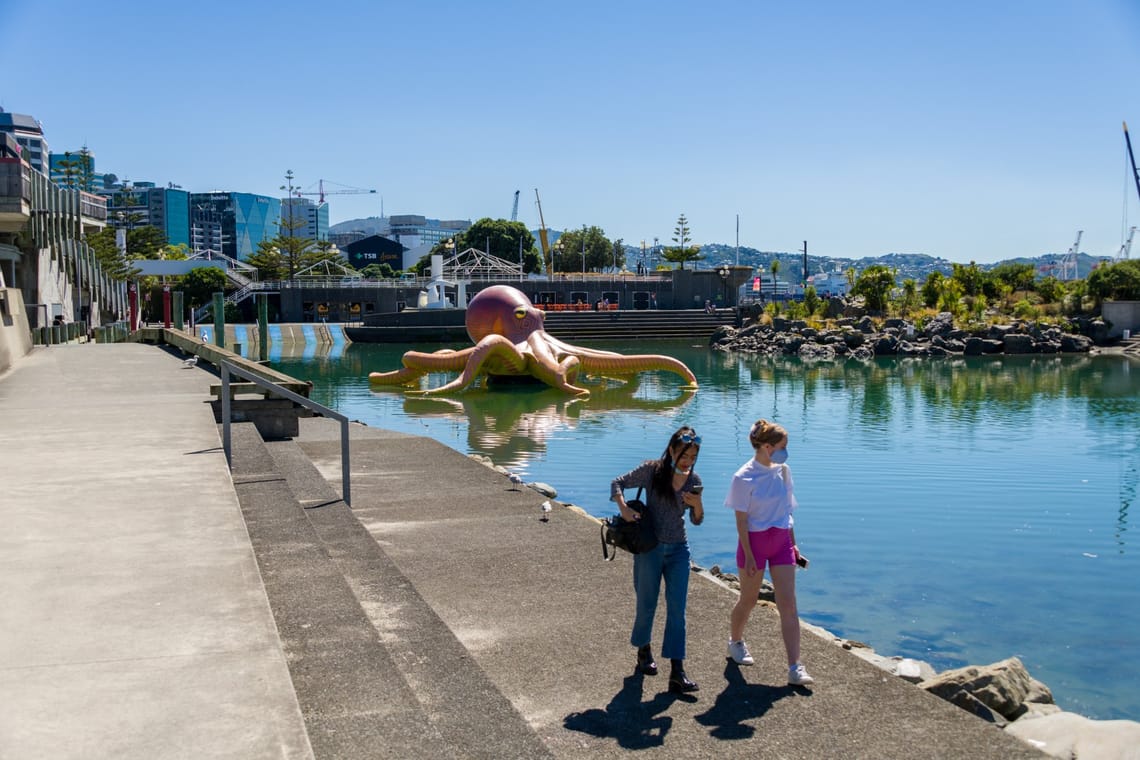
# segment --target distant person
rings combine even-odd
[[[608,311],[610,307],[610,303],[608,299],[609,298],[604,298],[602,302],[603,306],[603,310],[607,310]]]
[[[705,312],[709,314],[715,314],[715,308],[712,304],[710,300],[706,300],[704,308]]]
[[[657,301],[655,293],[650,293],[650,307],[653,311],[657,309]]]
[[[793,513],[797,506],[791,472],[786,464],[788,435],[782,426],[761,418],[750,428],[749,441],[756,454],[734,474],[724,504],[735,511],[738,539],[736,557],[740,581],[739,597],[730,617],[730,635],[727,648],[728,657],[740,665],[752,665],[754,661],[744,640],[744,629],[752,609],[756,606],[766,563],[771,575],[788,665],[788,684],[800,686],[815,682],[800,662],[801,633],[795,594],[795,574],[797,565],[807,568],[807,559],[800,554],[795,540]]]
[[[665,582],[666,617],[660,654],[670,660],[669,692],[686,693],[699,690],[699,686],[688,677],[683,666],[686,653],[686,617],[687,593],[690,574],[690,555],[684,521],[686,511],[690,511],[690,519],[695,526],[703,522],[702,481],[693,470],[702,440],[691,427],[683,426],[673,433],[660,459],[648,460],[629,472],[614,479],[611,484],[611,500],[616,501],[623,518],[628,521],[649,520],[659,543],[654,549],[634,556],[633,581],[636,598],[636,611],[630,641],[637,650],[637,671],[646,676],[655,676],[658,670],[651,646],[652,630],[662,578]],[[639,514],[628,507],[623,491],[631,489],[645,489],[645,512]]]

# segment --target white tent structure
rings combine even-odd
[[[456,254],[443,262],[442,274],[444,278],[457,281],[466,280],[501,280],[509,278],[516,278],[520,280],[524,278],[522,265],[504,260],[472,247]]]

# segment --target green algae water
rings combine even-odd
[[[1034,677],[1049,685],[1062,708],[1095,718],[1140,720],[1140,547],[1131,514],[1140,484],[1140,362],[1123,357],[998,357],[813,363],[718,353],[699,345],[611,343],[600,346],[623,353],[664,352],[688,363],[702,386],[696,395],[680,391],[681,379],[666,373],[644,373],[628,386],[599,388],[590,399],[574,400],[546,388],[477,389],[445,399],[410,398],[395,390],[372,391],[367,372],[397,368],[405,350],[438,350],[439,346],[353,344],[270,358],[276,368],[314,383],[312,398],[368,425],[428,436],[462,452],[483,454],[529,480],[550,483],[567,500],[600,517],[615,512],[608,501],[609,481],[641,460],[659,456],[670,433],[681,424],[692,424],[704,438],[697,469],[705,481],[706,522],[689,531],[695,562],[734,571],[735,523],[722,501],[733,471],[753,454],[745,438],[756,417],[775,419],[790,430],[789,459],[798,487],[797,538],[812,567],[797,578],[801,617],[840,636],[865,642],[881,653],[926,660],[939,670],[1019,656]],[[614,567],[615,577],[627,575],[628,567]]]

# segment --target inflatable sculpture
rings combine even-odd
[[[687,389],[697,389],[696,378],[685,364],[676,359],[661,355],[625,355],[567,344],[544,331],[544,313],[533,306],[523,292],[509,286],[497,285],[482,290],[473,297],[466,310],[466,329],[475,345],[461,351],[443,350],[432,353],[409,351],[403,357],[404,368],[389,372],[374,372],[369,375],[370,382],[379,385],[415,385],[424,374],[436,372],[459,372],[459,377],[437,388],[411,391],[425,395],[444,394],[465,389],[484,374],[491,379],[529,376],[569,394],[584,396],[590,391],[576,384],[580,372],[590,376],[619,376],[659,370],[672,372],[685,379]]]

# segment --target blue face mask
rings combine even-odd
[[[785,447],[780,449],[774,450],[770,456],[770,460],[775,464],[783,464],[787,461],[788,455],[788,451]]]

